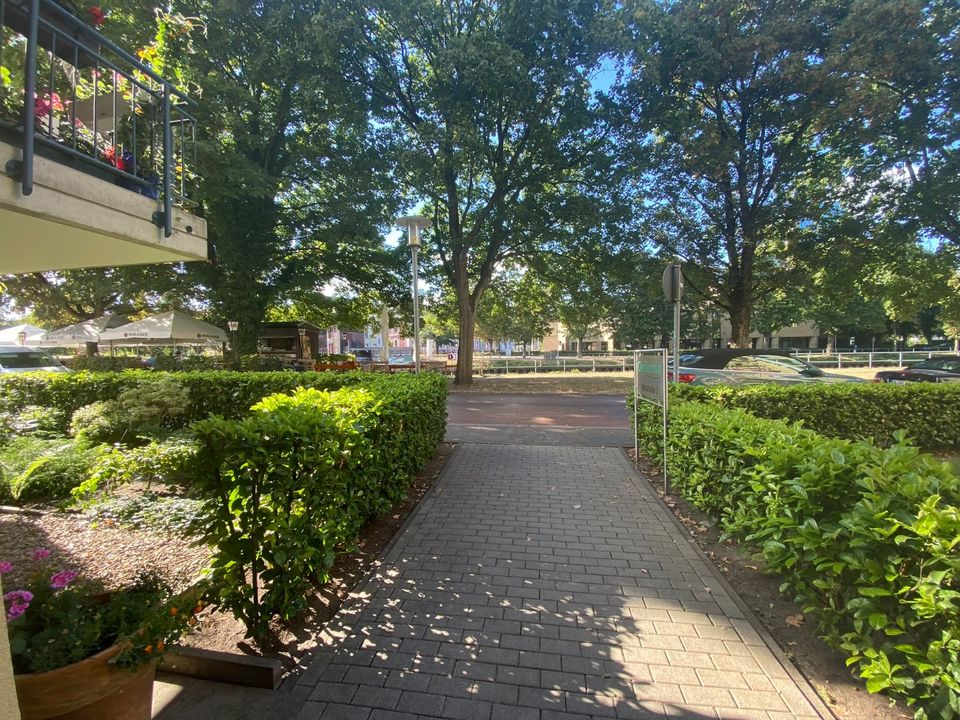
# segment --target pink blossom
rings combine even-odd
[[[78,576],[77,572],[71,570],[67,570],[54,574],[51,578],[50,583],[50,587],[54,589],[62,589],[66,587]]]
[[[51,555],[51,550],[44,548],[37,548],[34,552],[32,557],[35,562],[39,562],[48,559]]]
[[[8,601],[28,603],[32,601],[34,596],[30,591],[24,590],[14,590],[6,593],[3,597],[4,601]]]
[[[0,575],[10,572],[13,568],[13,564],[8,561],[0,561]]]
[[[22,616],[30,605],[30,603],[21,603],[13,601],[6,613],[6,621],[10,622]]]

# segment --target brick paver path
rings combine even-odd
[[[640,482],[622,451],[614,448],[556,447],[467,444],[460,447],[375,572],[323,635],[328,647],[315,658],[290,695],[292,716],[309,720],[343,718],[373,720],[425,718],[538,719],[601,717],[769,718],[828,717],[808,688],[765,642],[708,564],[646,485]]]

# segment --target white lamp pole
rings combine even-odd
[[[427,217],[418,215],[400,217],[397,221],[398,225],[407,229],[408,237],[408,246],[411,252],[412,262],[412,287],[414,322],[414,352],[415,372],[420,373],[420,342],[419,309],[418,276],[418,252],[420,245],[420,230],[430,228],[433,224]]]
[[[232,341],[234,361],[234,371],[240,371],[239,362],[239,357],[237,333],[239,325],[239,321],[231,320],[227,324],[232,336]]]

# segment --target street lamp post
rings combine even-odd
[[[407,229],[408,237],[408,246],[411,252],[412,262],[412,288],[414,316],[414,352],[415,372],[420,373],[420,341],[419,308],[418,277],[418,251],[420,247],[420,230],[430,228],[433,224],[427,217],[418,215],[400,217],[397,221],[398,225]]]
[[[233,337],[232,341],[234,360],[234,367],[235,371],[239,371],[239,356],[237,334],[239,323],[240,322],[233,320],[227,322],[230,331]]]

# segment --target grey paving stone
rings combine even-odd
[[[424,717],[462,720],[504,718],[551,720],[591,717],[649,718],[680,717],[711,718],[779,712],[818,718],[817,709],[708,565],[618,448],[468,444],[458,447],[442,475],[371,576],[355,592],[325,633],[327,648],[317,656],[320,665],[302,674],[296,692],[304,719]]]

